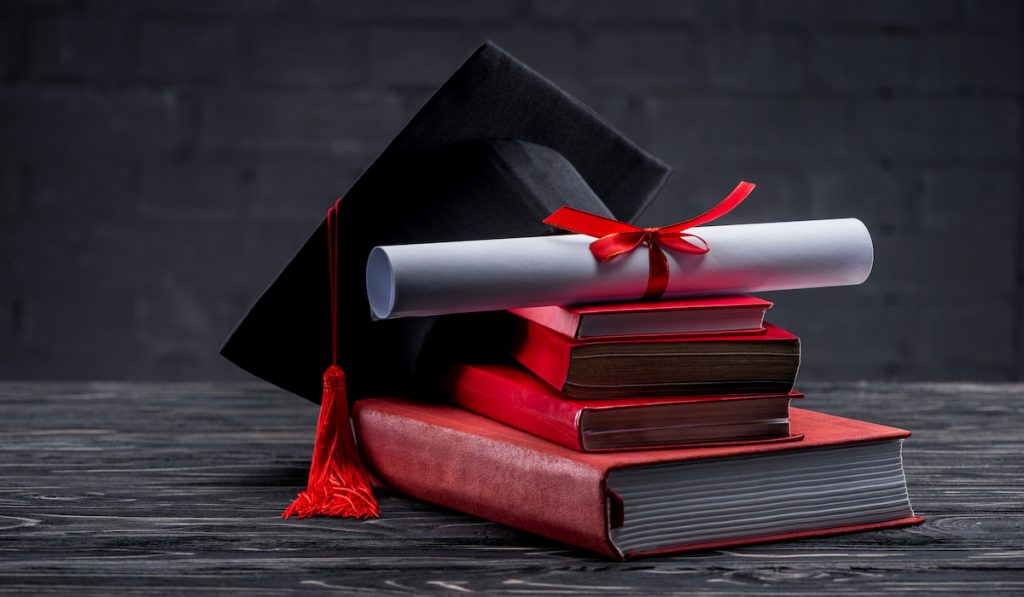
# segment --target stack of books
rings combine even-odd
[[[387,399],[359,401],[355,413],[364,451],[380,480],[410,495],[620,558],[919,523],[908,500],[901,458],[903,430],[792,408],[789,403],[804,396],[793,389],[800,361],[799,338],[763,320],[772,303],[746,295],[683,300],[568,307],[538,307],[513,310],[516,332],[508,343],[509,363],[455,363],[444,380],[449,404],[430,405]]]

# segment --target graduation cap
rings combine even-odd
[[[592,110],[495,45],[486,42],[444,83],[344,196],[234,330],[221,349],[223,355],[248,372],[315,402],[322,399],[319,429],[307,494],[326,483],[318,461],[331,462],[328,451],[348,449],[358,459],[347,416],[347,400],[339,389],[339,366],[346,371],[348,392],[355,397],[423,394],[442,356],[460,344],[453,329],[479,328],[479,314],[373,321],[366,296],[364,267],[371,248],[380,245],[534,236],[553,232],[541,220],[563,205],[630,222],[648,205],[670,174],[668,167],[633,144]],[[377,507],[324,509],[313,506],[314,500],[290,512],[302,515],[319,513],[374,515]],[[341,433],[340,443],[326,437],[320,447],[326,419],[345,419],[331,433]],[[332,358],[332,333],[337,334],[336,364]],[[365,477],[365,473],[342,471],[341,476]]]

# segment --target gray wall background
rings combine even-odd
[[[216,355],[220,341],[320,220],[328,203],[344,191],[402,124],[479,42],[490,37],[587,103],[677,170],[644,223],[665,224],[704,210],[744,178],[760,186],[727,223],[854,216],[865,220],[876,240],[876,271],[862,287],[777,293],[771,318],[804,338],[803,379],[1024,379],[1024,212],[1021,208],[1021,4],[1014,1],[651,1],[500,0],[487,2],[209,0],[71,1],[4,0],[0,10],[0,377],[72,379],[230,379],[246,377]]]

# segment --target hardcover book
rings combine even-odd
[[[677,447],[683,445],[719,445],[734,443],[799,440],[801,436],[790,434],[789,405],[792,398],[801,398],[802,394],[699,397],[639,398],[613,399],[597,401],[571,399],[516,365],[494,364],[455,364],[449,370],[445,378],[445,389],[450,400],[457,405],[487,417],[575,450],[589,452]]]
[[[635,336],[580,340],[569,338],[531,321],[519,319],[516,323],[516,330],[511,353],[515,359],[554,388],[573,398],[590,399],[660,396],[689,396],[743,394],[787,394],[793,389],[800,360],[800,344],[797,337],[771,324],[766,324],[764,334]]]
[[[609,336],[720,333],[755,333],[764,331],[763,322],[766,311],[772,307],[772,302],[745,295],[733,295],[679,300],[648,301],[570,306],[550,306],[510,309],[511,313],[571,338],[592,338]]]
[[[914,514],[908,498],[901,458],[902,442],[910,433],[899,429],[793,408],[790,413],[793,431],[806,435],[804,441],[699,448],[586,454],[547,441],[454,406],[386,398],[357,401],[353,419],[366,462],[377,481],[413,497],[620,559],[649,555],[919,524],[923,519]]]

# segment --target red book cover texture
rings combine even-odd
[[[765,323],[765,333],[757,335],[746,334],[684,335],[611,337],[592,339],[575,339],[564,336],[538,324],[525,320],[518,320],[517,325],[517,333],[512,349],[512,356],[524,366],[553,387],[560,390],[564,388],[570,365],[571,353],[574,346],[614,343],[646,343],[687,341],[691,342],[714,341],[762,341],[793,340],[795,336],[776,326]]]
[[[450,369],[445,379],[446,393],[452,402],[466,409],[577,451],[583,451],[580,422],[584,410],[612,410],[672,403],[691,403],[724,400],[754,400],[764,397],[777,397],[778,395],[713,396],[707,397],[663,397],[590,400],[571,398],[555,390],[518,366],[501,364],[457,364]],[[742,443],[762,441],[798,441],[801,436],[792,434],[788,437],[757,440],[748,440]],[[719,445],[727,442],[716,442],[712,444],[687,443],[687,448],[702,445]],[[802,398],[803,394],[792,392],[789,398]]]
[[[627,302],[570,306],[546,306],[509,309],[510,312],[524,319],[532,321],[568,337],[578,337],[582,317],[591,315],[645,313],[660,311],[676,312],[759,308],[766,310],[774,306],[771,302],[745,295],[720,296],[670,300]],[[746,330],[736,330],[735,333],[754,333],[763,331],[763,326]]]
[[[378,482],[416,498],[616,558],[625,558],[609,540],[609,498],[606,493],[607,472],[615,468],[793,450],[906,437],[910,434],[899,429],[791,408],[794,429],[805,435],[804,441],[698,448],[588,454],[577,452],[451,405],[416,403],[400,399],[382,398],[357,401],[354,410],[354,422],[364,457]],[[799,537],[818,536],[920,523],[923,519],[914,516],[888,522],[725,541],[712,544],[685,545],[660,552],[697,550]]]

